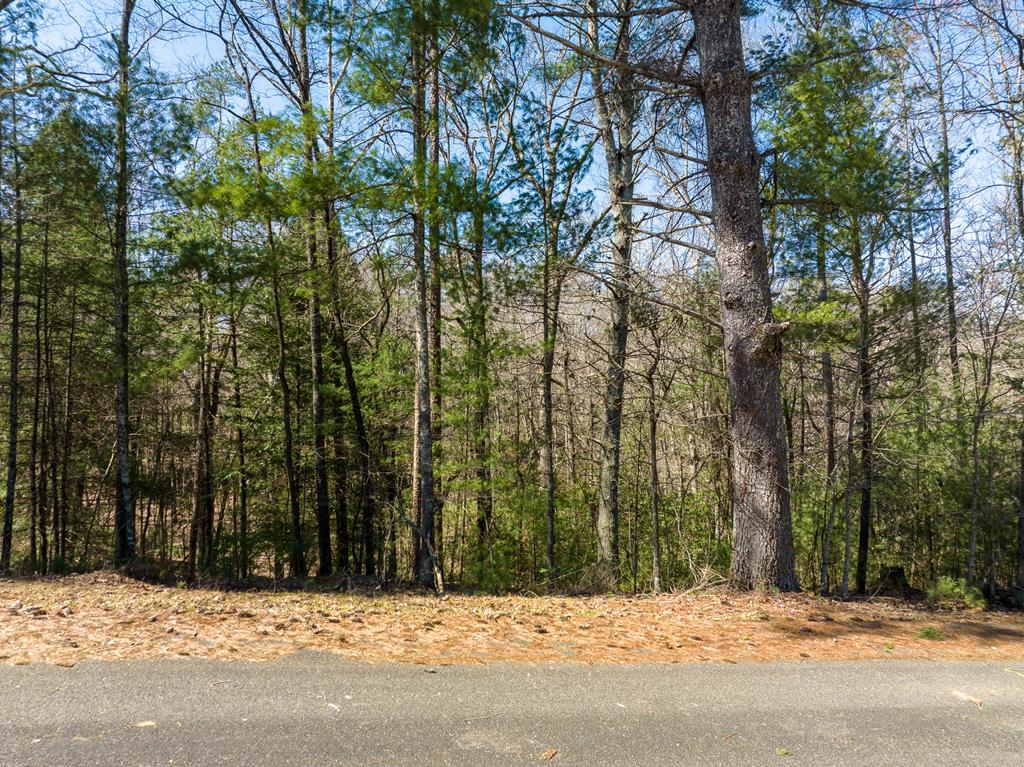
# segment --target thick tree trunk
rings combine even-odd
[[[761,160],[754,141],[751,117],[751,83],[745,61],[741,29],[742,5],[734,0],[695,0],[693,11],[707,142],[708,170],[710,175],[725,352],[731,407],[733,534],[732,547],[732,579],[743,588],[766,586],[788,591],[799,589],[795,573],[787,460],[780,390],[781,338],[786,326],[774,322],[759,195],[759,171]]]
[[[119,566],[135,558],[135,524],[130,472],[129,369],[129,280],[127,254],[129,178],[127,136],[130,104],[129,70],[130,66],[129,32],[136,0],[123,0],[120,34],[117,38],[118,80],[115,144],[116,166],[116,191],[113,253],[114,267],[114,362],[116,374],[115,409],[115,435],[116,475],[114,563]]]

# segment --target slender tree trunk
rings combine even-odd
[[[42,321],[41,298],[37,293],[35,304],[34,339],[34,381],[32,415],[32,425],[30,441],[29,480],[30,528],[30,569],[32,573],[38,572],[39,554],[37,543],[39,532],[39,521],[42,515],[39,506],[39,481],[37,473],[37,460],[39,453],[39,433],[42,381],[42,360],[41,325]],[[40,475],[42,470],[40,465]]]
[[[1018,510],[1017,582],[1018,588],[1024,591],[1024,425],[1020,431],[1020,458],[1017,499]]]
[[[430,93],[428,111],[429,158],[427,168],[427,195],[426,200],[428,255],[430,266],[430,308],[429,313],[431,372],[431,438],[435,470],[442,460],[442,392],[441,388],[442,362],[442,282],[441,245],[441,219],[438,205],[440,164],[440,57],[436,28],[432,28],[429,33],[427,57],[430,74]],[[444,496],[440,478],[435,473],[434,482],[435,505],[433,526],[435,554],[438,560],[436,566],[443,571],[443,518]]]
[[[759,195],[761,157],[754,142],[751,114],[751,88],[741,32],[741,5],[733,0],[696,0],[692,8],[706,131],[726,361],[731,407],[733,526],[732,578],[741,587],[771,586],[787,591],[799,589],[795,572],[788,473],[780,389],[781,337],[788,326],[773,321],[768,266]]]
[[[358,455],[359,483],[359,512],[361,528],[361,542],[364,554],[362,563],[364,575],[374,576],[376,545],[374,531],[375,513],[374,490],[371,469],[371,449],[349,345],[346,332],[339,313],[337,317],[338,331],[338,343],[344,370],[345,381],[353,417]]]
[[[959,362],[958,330],[952,249],[952,213],[951,190],[952,162],[949,138],[948,114],[946,101],[941,40],[935,39],[933,52],[935,57],[937,114],[939,123],[940,155],[938,166],[939,177],[938,181],[942,200],[942,232],[943,258],[945,270],[945,290],[947,321],[948,354],[957,394],[961,394],[961,374]]]
[[[48,526],[47,522],[49,503],[47,474],[46,470],[49,460],[49,435],[45,425],[48,415],[45,398],[42,403],[40,450],[38,496],[38,530],[40,537],[40,551],[41,570],[44,574],[49,571],[50,553]]]
[[[291,393],[287,375],[287,354],[280,294],[280,281],[278,273],[274,271],[272,284],[273,304],[278,346],[278,361],[277,374],[282,395],[283,447],[288,489],[291,530],[291,545],[290,568],[293,577],[304,577],[307,573],[302,533],[299,500],[299,492],[294,459],[294,445],[292,428]]]
[[[856,594],[866,594],[872,504],[874,455],[873,436],[873,372],[871,352],[870,297],[870,275],[865,274],[862,259],[860,234],[857,230],[859,224],[855,221],[853,225],[855,230],[852,256],[855,284],[859,306],[858,368],[861,404],[861,433],[860,437],[861,457],[859,534],[856,567]]]
[[[230,318],[233,396],[236,421],[236,440],[239,475],[239,551],[237,573],[242,578],[248,578],[250,563],[248,505],[248,472],[246,463],[245,434],[243,426],[243,417],[237,337],[237,315],[232,311]]]
[[[416,444],[417,462],[415,478],[419,488],[419,531],[414,533],[418,540],[418,580],[423,586],[434,587],[437,564],[434,559],[434,531],[435,501],[433,464],[430,366],[431,358],[429,318],[428,275],[426,261],[426,219],[428,214],[426,172],[429,127],[426,123],[425,18],[422,7],[417,3],[414,22],[412,49],[414,186],[413,203],[413,252],[416,298],[416,350],[415,371],[416,393]]]
[[[626,357],[629,323],[629,306],[633,228],[632,223],[632,204],[634,181],[633,125],[637,106],[632,74],[624,69],[610,74],[610,86],[604,82],[604,72],[594,63],[591,73],[599,131],[604,148],[614,231],[611,244],[612,270],[611,281],[610,351],[606,376],[597,515],[598,556],[599,574],[604,587],[613,587],[617,580],[620,452]],[[631,46],[631,0],[620,0],[618,6],[621,12],[615,48],[616,61],[628,62]],[[600,50],[596,1],[589,0],[588,5],[592,15],[589,24],[592,49]]]
[[[18,415],[19,394],[20,320],[23,233],[23,205],[21,191],[21,175],[18,143],[16,100],[12,112],[12,144],[14,148],[14,207],[15,221],[11,308],[10,352],[9,363],[8,441],[6,487],[2,535],[0,546],[0,575],[9,575],[12,552],[14,507],[18,466],[17,446],[19,426]]]
[[[192,513],[189,523],[187,559],[186,568],[186,579],[188,583],[193,583],[196,577],[197,569],[197,563],[201,558],[198,552],[201,535],[200,529],[203,512],[203,464],[201,431],[204,418],[204,403],[203,386],[198,381],[195,386],[194,397],[194,403],[193,432],[195,440],[195,455],[193,469],[193,502]],[[199,365],[200,376],[203,376],[203,364]]]
[[[1024,248],[1024,174],[1021,169],[1022,159],[1022,142],[1013,121],[1007,121],[1007,131],[1012,154],[1013,171],[1012,175],[1014,198],[1015,220],[1017,232],[1018,248]],[[1017,587],[1021,592],[1017,598],[1024,601],[1024,423],[1020,428],[1020,459],[1017,494],[1018,517],[1017,540]]]
[[[311,207],[306,216],[305,247],[310,276],[309,315],[309,329],[312,387],[311,398],[314,445],[315,515],[317,523],[318,558],[318,575],[323,576],[331,575],[333,564],[330,530],[330,520],[326,449],[324,396],[325,382],[323,369],[321,301],[319,286],[319,267],[317,251],[317,225],[318,213],[315,207]],[[304,165],[307,174],[312,178],[317,137],[313,111],[309,55],[307,42],[308,10],[305,0],[300,0],[298,8],[299,56],[299,87],[304,128]]]
[[[127,244],[128,232],[129,173],[128,160],[128,119],[130,107],[130,59],[129,36],[131,20],[136,0],[123,0],[120,34],[117,38],[118,79],[115,144],[116,170],[115,230],[113,248],[114,272],[114,361],[116,373],[115,414],[116,489],[114,561],[116,565],[125,564],[135,558],[135,526],[130,467],[129,374],[129,285]]]
[[[980,409],[972,420],[971,443],[971,459],[972,463],[970,519],[967,567],[967,586],[974,586],[976,579],[976,564],[979,510],[981,499],[980,452],[979,440],[983,414]]]
[[[348,465],[346,459],[343,441],[340,434],[333,435],[334,467],[335,471],[334,494],[334,506],[336,537],[336,553],[337,569],[339,574],[349,573],[349,557],[351,546],[351,540],[348,509]]]
[[[307,573],[299,501],[299,491],[295,466],[291,406],[291,393],[287,375],[287,350],[281,298],[280,275],[275,264],[272,276],[272,301],[278,350],[277,375],[282,397],[283,456],[286,470],[290,527],[291,531],[290,568],[293,577],[304,577]],[[267,242],[272,258],[276,258],[276,241],[272,222],[269,218],[264,221]],[[254,123],[258,117],[251,90],[251,83],[246,81],[246,95],[250,118]],[[257,172],[262,173],[262,156],[258,138],[254,133],[252,141]]]
[[[355,376],[342,307],[338,257],[339,239],[332,198],[324,201],[324,223],[331,309],[335,326],[335,349],[342,363],[344,380],[353,417],[358,455],[359,478],[358,519],[363,557],[360,563],[366,576],[373,576],[375,571],[374,506],[375,493],[371,472],[370,442],[365,424],[360,396]],[[339,571],[349,571],[349,555],[352,548],[347,503],[348,468],[345,461],[343,444],[336,426],[334,442],[336,475],[335,508],[337,535],[337,559]],[[335,149],[334,131],[335,117],[335,102],[333,58],[333,26],[328,29],[329,45],[327,64],[327,79],[329,83],[326,153],[333,164]],[[350,253],[343,248],[347,261]]]
[[[648,409],[649,429],[650,487],[650,498],[652,533],[652,587],[655,594],[661,590],[661,554],[659,508],[659,491],[657,429],[658,422],[657,399],[655,384],[656,369],[658,362],[657,357],[648,369],[648,387],[649,405]]]
[[[822,540],[822,549],[819,588],[822,594],[829,594],[829,571],[831,536],[835,521],[836,507],[834,500],[836,459],[834,381],[832,356],[827,348],[822,351],[820,356],[822,387],[825,398],[826,471],[825,484],[825,510],[826,520]],[[818,226],[817,257],[818,303],[823,306],[829,299],[829,288],[826,264],[825,221],[819,218]]]
[[[60,503],[58,479],[59,447],[57,424],[56,394],[53,371],[53,346],[52,342],[53,324],[50,310],[49,285],[49,225],[47,221],[44,225],[43,239],[42,296],[44,343],[44,380],[48,419],[42,426],[48,430],[50,449],[48,468],[50,489],[51,558],[52,570],[61,564],[62,552],[60,548],[61,535],[60,518]]]
[[[847,477],[846,486],[844,492],[844,545],[843,572],[841,586],[841,595],[845,600],[849,595],[849,586],[852,557],[852,537],[853,525],[851,508],[854,472],[854,427],[856,419],[856,409],[851,407],[846,443],[846,455]]]
[[[480,182],[476,177],[473,189],[477,195],[473,212],[472,285],[473,292],[470,314],[471,331],[467,340],[472,364],[475,393],[473,405],[473,424],[474,432],[473,445],[477,484],[476,493],[477,524],[481,539],[488,548],[492,543],[492,518],[493,512],[492,479],[490,452],[490,395],[491,391],[490,346],[488,331],[488,312],[489,300],[484,268],[485,208],[487,193],[481,193]]]
[[[555,261],[557,257],[557,237],[550,237],[544,264],[542,307],[542,322],[544,333],[544,346],[542,358],[542,398],[544,445],[543,460],[544,465],[546,528],[546,567],[549,578],[556,570],[555,548],[556,544],[555,515],[556,478],[555,471],[553,406],[553,372],[559,320],[560,277],[553,273],[557,268]]]

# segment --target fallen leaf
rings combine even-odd
[[[154,727],[158,724],[154,721],[147,720],[145,721],[137,722],[134,727],[143,728]]]
[[[981,708],[983,704],[981,700],[966,693],[958,690],[950,690],[951,694],[961,700],[976,705]]]
[[[559,754],[559,750],[556,748],[549,748],[544,751],[540,758],[544,761],[551,761]]]
[[[787,757],[793,755],[790,751],[784,748],[776,748],[776,755],[782,757]]]

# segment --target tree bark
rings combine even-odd
[[[9,371],[9,409],[6,487],[2,536],[0,547],[0,575],[9,575],[13,540],[13,523],[18,461],[17,443],[19,426],[18,415],[19,392],[20,324],[23,230],[23,206],[21,188],[20,160],[18,146],[16,99],[12,111],[12,143],[14,147],[14,196],[15,230],[11,306],[11,325]]]
[[[422,6],[417,2],[413,20],[412,58],[413,186],[412,233],[416,299],[416,340],[415,377],[416,399],[416,473],[414,478],[419,487],[419,512],[418,531],[413,531],[418,543],[418,580],[423,586],[434,587],[437,564],[434,560],[434,529],[435,501],[433,464],[430,369],[431,365],[431,344],[429,322],[428,274],[426,260],[426,219],[428,214],[426,174],[428,131],[426,115],[425,16]]]
[[[306,217],[304,237],[307,262],[309,268],[310,290],[308,310],[312,387],[311,400],[314,453],[315,513],[317,525],[318,557],[318,575],[323,576],[330,575],[333,568],[327,471],[324,396],[325,381],[323,369],[321,300],[319,286],[319,268],[317,250],[317,206],[311,205]],[[303,124],[304,167],[308,177],[312,178],[317,137],[312,99],[312,88],[307,36],[309,10],[304,0],[300,0],[297,10],[299,41],[298,82]]]
[[[1018,514],[1017,567],[1017,581],[1018,589],[1024,590],[1024,425],[1020,431],[1020,458],[1017,496]]]
[[[651,540],[652,546],[652,589],[657,594],[661,589],[661,557],[659,503],[659,486],[657,436],[658,416],[655,382],[656,369],[659,361],[657,356],[647,370],[649,405],[648,411],[649,427],[650,491],[650,501],[652,532]],[[656,354],[660,352],[656,341]]]
[[[41,297],[37,294],[35,303],[34,340],[34,379],[32,409],[32,424],[30,440],[29,469],[30,542],[30,569],[33,574],[38,572],[39,557],[40,551],[37,542],[39,535],[39,521],[42,516],[39,504],[39,475],[43,473],[41,468],[37,475],[37,460],[39,453],[39,435],[42,377],[42,338],[41,324],[42,320]],[[46,555],[45,549],[42,553],[42,560],[45,565]]]
[[[248,474],[246,462],[245,437],[243,418],[239,360],[237,338],[238,334],[236,313],[233,311],[230,316],[230,321],[233,395],[236,424],[235,434],[239,474],[239,553],[236,570],[240,578],[248,578],[250,565],[248,504]]]
[[[543,456],[543,468],[545,488],[546,544],[546,567],[549,578],[555,573],[556,567],[555,549],[556,543],[555,515],[556,477],[555,471],[553,401],[553,373],[559,318],[561,279],[555,272],[557,268],[556,260],[558,251],[557,235],[551,237],[546,249],[543,279],[542,312],[542,321],[544,336],[544,345],[542,357],[542,398],[544,443]]]
[[[633,127],[637,106],[632,74],[624,69],[609,73],[610,87],[605,86],[605,74],[597,64],[592,63],[591,75],[598,129],[604,148],[613,226],[611,246],[611,313],[609,325],[610,349],[606,375],[597,515],[598,557],[599,576],[604,586],[610,588],[617,582],[620,454],[626,354],[629,328],[629,305],[633,230],[632,219],[632,204],[634,181]],[[628,62],[631,46],[631,0],[619,0],[617,6],[622,14],[618,23],[614,57],[616,61]],[[588,5],[592,15],[589,23],[591,47],[600,50],[596,0],[589,0]]]
[[[826,348],[820,356],[822,387],[825,398],[826,472],[825,483],[825,510],[826,520],[822,540],[822,549],[819,588],[820,593],[826,596],[829,592],[829,573],[831,538],[836,515],[835,492],[836,447],[835,434],[835,406],[833,364],[830,351]],[[819,218],[818,226],[817,257],[818,302],[821,307],[827,303],[829,296],[826,263],[825,222],[823,218]]]
[[[871,352],[870,297],[870,274],[865,274],[861,248],[859,222],[855,219],[853,225],[853,274],[859,307],[858,370],[861,406],[861,429],[860,440],[861,458],[859,535],[855,577],[857,594],[866,594],[872,503],[874,456],[873,433],[873,372]]]
[[[287,353],[280,295],[280,279],[275,269],[272,286],[273,304],[278,346],[278,362],[277,373],[282,396],[283,446],[288,490],[291,530],[291,547],[290,568],[293,577],[305,577],[307,572],[302,534],[299,501],[299,491],[294,462],[294,454],[291,407],[291,394],[287,376]]]
[[[956,392],[960,396],[962,382],[959,361],[958,334],[958,326],[952,253],[952,213],[951,188],[952,162],[950,152],[948,117],[946,101],[941,38],[932,41],[936,70],[936,95],[940,144],[940,156],[938,166],[938,179],[942,200],[942,234],[947,324],[948,353]]]
[[[426,202],[428,253],[430,268],[430,304],[429,315],[431,370],[431,440],[435,468],[442,459],[442,394],[441,390],[442,356],[442,293],[441,226],[440,211],[438,207],[440,163],[440,58],[436,26],[430,29],[427,55],[430,74],[430,92],[427,122],[429,149]],[[433,527],[435,554],[438,559],[436,566],[443,570],[443,556],[441,549],[443,538],[443,517],[444,495],[440,479],[436,474],[434,480],[435,505]]]
[[[114,272],[114,362],[116,374],[115,419],[116,487],[114,565],[122,565],[135,558],[135,526],[130,467],[129,374],[129,283],[127,246],[128,228],[129,180],[128,153],[128,119],[130,107],[130,64],[129,31],[136,0],[124,0],[119,34],[116,41],[118,68],[118,87],[116,99],[116,128],[115,139],[116,173],[115,228],[113,248]]]
[[[474,179],[473,237],[472,256],[472,294],[470,310],[470,332],[467,339],[475,389],[473,403],[473,458],[476,469],[476,500],[477,524],[481,539],[487,547],[492,544],[492,520],[493,510],[490,433],[490,396],[491,392],[490,349],[488,330],[488,313],[489,299],[484,267],[485,211],[488,194],[482,189],[478,175]]]
[[[795,572],[786,449],[780,389],[781,337],[787,325],[774,323],[759,193],[759,171],[762,159],[755,146],[751,116],[751,83],[744,56],[741,28],[741,4],[732,0],[696,0],[692,7],[706,134],[727,374],[731,408],[733,536],[732,545],[732,580],[742,588],[772,587],[787,591],[799,589]]]

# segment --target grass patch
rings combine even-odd
[[[917,632],[917,637],[920,639],[924,639],[936,641],[942,641],[946,639],[946,636],[933,627],[929,626],[923,628]]]

